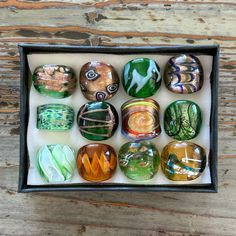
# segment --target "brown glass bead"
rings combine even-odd
[[[77,165],[78,171],[82,178],[89,181],[98,182],[106,180],[112,177],[115,172],[117,164],[117,158],[116,154],[114,150],[111,146],[104,144],[92,143],[94,144],[89,144],[84,146],[79,149],[77,157]]]
[[[89,62],[82,66],[80,73],[80,86],[83,94],[88,100],[95,101],[103,101],[109,99],[114,96],[114,94],[118,91],[119,85],[119,78],[117,73],[113,67],[109,64],[103,63],[104,62],[91,61],[93,62]]]
[[[171,91],[175,93],[185,94],[189,94],[194,93],[198,91],[202,88],[203,84],[204,76],[203,69],[200,61],[197,57],[193,55],[188,55],[182,54],[180,55],[175,57],[171,57],[167,63],[165,68],[164,75],[164,81],[167,88]]]

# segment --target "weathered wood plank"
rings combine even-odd
[[[79,221],[75,224],[67,224],[59,223],[61,224],[50,222],[29,220],[27,221],[19,219],[8,219],[10,215],[5,216],[6,219],[1,219],[2,224],[0,227],[1,234],[6,236],[11,235],[11,236],[16,235],[21,236],[39,236],[46,235],[69,236],[80,235],[87,236],[91,235],[102,236],[106,235],[119,236],[147,236],[147,235],[151,236],[160,235],[160,236],[167,235],[172,236],[170,235],[180,236],[184,233],[176,232],[168,232],[164,230],[159,231],[127,228],[114,227],[92,224],[81,224]],[[5,225],[12,225],[9,228],[3,227]],[[21,225],[21,227],[18,226]]]
[[[88,9],[80,9],[80,14],[77,14],[78,9],[75,7],[62,7],[61,11],[55,8],[49,8],[46,12],[44,9],[32,10],[21,10],[21,14],[17,14],[17,10],[13,11],[7,8],[0,9],[1,35],[4,37],[8,37],[6,34],[14,36],[14,30],[17,30],[17,34],[27,37],[31,36],[35,37],[36,32],[41,28],[45,29],[58,26],[50,31],[58,31],[59,26],[64,28],[57,33],[58,38],[65,36],[72,39],[83,38],[88,38],[89,34],[105,35],[115,37],[140,37],[144,36],[143,32],[145,32],[145,37],[162,37],[168,35],[169,38],[184,38],[193,37],[196,39],[206,39],[211,35],[214,39],[231,40],[235,40],[235,28],[234,19],[235,21],[234,7],[229,7],[222,4],[217,5],[205,4],[197,4],[189,6],[184,4],[172,4],[167,11],[163,4],[157,4],[150,6],[143,6],[140,4],[132,9],[123,7],[118,11],[111,8],[96,9],[88,11]],[[140,11],[142,11],[142,24],[139,23]],[[61,18],[61,12],[62,10],[65,17]],[[178,28],[182,23],[181,33]],[[196,17],[197,12],[201,17]],[[132,25],[132,31],[130,31],[130,25]],[[119,27],[116,26],[119,21]],[[194,35],[193,32],[193,25],[194,27]]]
[[[166,9],[170,9],[171,5],[178,4],[193,4],[191,3],[198,4],[206,3],[209,4],[226,4],[230,6],[235,5],[235,2],[232,0],[203,0],[199,1],[189,0],[181,0],[177,2],[172,0],[162,1],[164,0],[159,0],[155,1],[151,0],[143,0],[141,4],[140,1],[136,0],[109,0],[105,1],[101,0],[80,0],[79,2],[75,0],[61,0],[60,2],[53,0],[41,1],[37,3],[37,5],[34,4],[34,1],[27,1],[7,0],[9,1],[4,1],[0,2],[0,7],[4,8],[5,7],[13,7],[17,9],[45,9],[53,7],[58,8],[58,7],[73,6],[78,6],[81,8],[94,7],[98,8],[111,7],[114,5],[118,5],[120,6],[115,9],[118,10],[127,7],[131,9],[137,9],[137,7],[130,6],[130,4],[140,4],[140,6],[142,6],[146,7],[154,3],[156,3],[163,4]]]

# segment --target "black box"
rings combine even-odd
[[[20,44],[19,46],[20,58],[20,73],[21,77],[20,86],[21,91],[20,94],[20,152],[19,175],[19,192],[46,191],[75,191],[80,190],[84,191],[88,190],[99,191],[109,190],[118,191],[168,191],[191,192],[217,192],[217,148],[218,116],[217,112],[218,108],[218,79],[219,57],[219,46],[215,45],[187,46],[188,45],[172,46],[156,46],[126,47],[109,47],[97,46],[93,47],[87,46],[76,46],[54,45],[21,44]],[[210,78],[211,88],[211,99],[210,134],[210,141],[209,164],[211,179],[211,184],[193,185],[153,185],[117,184],[95,184],[91,183],[80,185],[81,184],[59,185],[45,185],[33,186],[27,184],[27,179],[29,163],[29,158],[27,148],[27,131],[29,119],[29,91],[30,83],[28,78],[29,76],[29,68],[27,59],[27,55],[33,53],[96,53],[119,54],[143,54],[152,53],[154,52],[159,54],[180,53],[195,53],[205,55],[211,55],[213,58],[213,66]]]

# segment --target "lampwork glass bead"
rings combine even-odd
[[[176,181],[186,181],[193,180],[199,177],[204,170],[206,165],[206,154],[204,148],[196,144],[191,142],[186,142],[174,141],[166,145],[163,150],[161,156],[161,164],[162,170],[166,177],[171,180]]]
[[[170,104],[166,109],[164,115],[164,128],[166,133],[171,137],[178,140],[189,140],[195,138],[199,133],[201,128],[202,120],[202,116],[200,108],[197,104],[191,101],[185,100],[179,100]]]
[[[151,139],[157,136],[161,133],[161,129],[159,121],[159,113],[160,107],[158,103],[152,99],[148,98],[142,99],[136,99],[130,100],[124,103],[121,108],[122,118],[122,133],[129,138],[134,139]]]
[[[74,72],[73,69],[67,66],[61,65],[43,65],[36,68],[33,73],[32,78],[34,86],[39,93],[55,98],[64,98],[69,96],[75,91],[76,85],[77,80]]]
[[[124,67],[123,74],[123,86],[128,95],[139,98],[145,98],[154,95],[159,88],[161,84],[161,76],[160,69],[158,65],[154,60],[147,58],[138,58],[128,62]]]
[[[104,102],[89,102],[82,106],[78,112],[77,121],[81,134],[86,138],[90,140],[98,141],[105,140],[111,137],[115,132],[118,126],[118,115],[115,109],[111,104]]]
[[[51,130],[67,130],[71,128],[73,124],[74,120],[74,112],[72,108],[66,105],[60,104],[46,104],[37,107],[37,127],[38,129]]]
[[[164,81],[167,88],[174,93],[189,94],[199,91],[202,88],[204,77],[203,69],[200,61],[196,56],[192,55],[185,55],[183,54],[178,56],[170,58],[166,65],[164,73]]]
[[[54,183],[68,181],[72,178],[76,165],[74,150],[69,147],[70,146],[57,144],[55,145],[47,145],[43,146],[39,149],[37,153],[36,164],[37,169],[39,173],[43,179],[50,183]]]
[[[93,62],[89,62],[82,66],[80,74],[80,86],[83,94],[88,100],[95,101],[103,101],[109,99],[114,96],[117,91],[118,91],[119,85],[119,79],[118,75],[116,71],[110,64],[106,64],[102,62],[92,61]]]
[[[125,175],[129,178],[138,181],[148,180],[152,178],[157,173],[160,162],[160,158],[158,150],[156,148],[153,143],[146,141],[137,141],[135,142],[129,142],[125,144],[121,147],[119,151],[118,158],[120,168]]]
[[[89,181],[98,182],[106,180],[112,177],[115,172],[117,164],[117,158],[116,154],[114,150],[111,146],[104,144],[93,143],[91,144],[86,145],[79,149],[77,159],[77,165],[78,171],[82,178]]]

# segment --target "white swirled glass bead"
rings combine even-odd
[[[72,149],[67,145],[62,145],[56,144],[54,145],[45,145],[40,148],[37,153],[37,160],[36,162],[37,168],[41,177],[45,180],[50,183],[58,183],[68,181],[72,178],[76,166],[75,155],[74,150]]]

